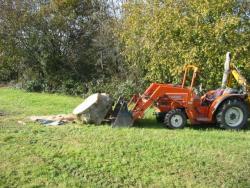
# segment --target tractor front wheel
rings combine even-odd
[[[233,129],[238,130],[244,128],[247,124],[248,116],[248,112],[247,105],[243,102],[239,100],[229,100],[223,104],[219,110],[216,118],[221,128],[228,129]]]
[[[185,113],[180,109],[176,109],[169,111],[166,115],[164,120],[164,124],[169,128],[174,129],[180,129],[184,128],[187,123],[187,118]]]

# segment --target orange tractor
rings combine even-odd
[[[120,99],[114,110],[115,121],[113,123],[113,127],[132,126],[135,121],[143,118],[146,110],[152,106],[156,109],[156,118],[159,122],[163,122],[168,127],[172,129],[179,129],[185,127],[187,123],[188,118],[191,124],[216,123],[221,127],[227,129],[240,129],[246,127],[249,114],[248,103],[248,94],[242,90],[227,88],[210,91],[203,95],[201,95],[197,86],[196,81],[198,74],[198,68],[192,65],[187,65],[185,69],[183,80],[181,85],[168,84],[152,83],[146,91],[141,95],[134,95],[128,104],[124,100]]]

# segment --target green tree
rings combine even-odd
[[[219,86],[221,81],[223,70],[223,66],[226,52],[231,51],[233,55],[233,61],[241,69],[246,72],[250,57],[250,18],[249,14],[250,10],[249,6],[244,1],[228,0],[219,1],[217,0],[199,0],[195,1],[189,0],[182,0],[178,1],[172,0],[159,0],[153,1],[148,0],[144,1],[127,2],[124,6],[124,14],[121,21],[122,29],[117,33],[124,45],[123,53],[127,60],[136,71],[143,75],[145,80],[151,82],[162,82],[166,80],[176,82],[180,82],[180,75],[182,68],[185,64],[193,64],[199,66],[204,76],[203,81],[207,88],[214,88]]]
[[[110,14],[109,5],[106,1],[98,0],[88,0],[84,1],[80,0],[40,0],[32,1],[28,0],[22,1],[16,1],[2,0],[0,8],[0,20],[2,24],[0,26],[0,51],[1,63],[0,70],[4,75],[2,80],[18,79],[25,85],[39,85],[39,90],[47,90],[51,91],[56,90],[65,89],[71,92],[79,86],[81,91],[90,89],[88,85],[95,85],[100,82],[108,82],[114,73],[119,74],[117,71],[117,64],[119,62],[119,54],[115,45],[115,39],[113,36],[113,31],[109,27],[114,21],[114,17]]]

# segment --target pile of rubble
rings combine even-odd
[[[72,114],[66,114],[47,116],[32,116],[29,118],[31,121],[38,122],[45,125],[63,125],[63,124],[71,122],[72,123],[78,121],[84,124],[101,124],[106,118],[112,110],[113,100],[108,94],[102,93],[97,93],[90,96],[82,103],[74,109]]]

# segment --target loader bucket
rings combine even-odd
[[[112,124],[113,129],[114,128],[119,127],[130,127],[132,126],[134,121],[131,113],[128,109],[127,104],[123,99],[124,98],[119,98],[119,99],[116,105],[115,106],[113,116],[114,120]]]

